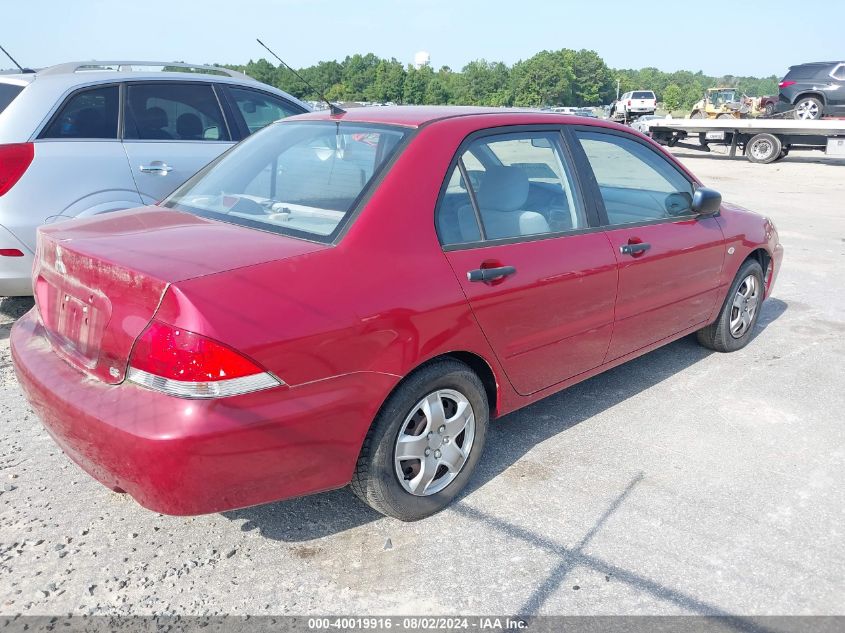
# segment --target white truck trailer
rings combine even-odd
[[[792,150],[811,149],[822,149],[830,156],[845,158],[845,120],[835,119],[801,120],[765,119],[656,119],[644,122],[648,127],[648,134],[660,144],[671,146],[680,144],[685,147],[709,151],[709,144],[724,144],[730,146],[730,156],[735,156],[738,148],[751,161],[757,163],[769,163],[782,159]],[[698,146],[681,143],[690,136],[698,138]]]

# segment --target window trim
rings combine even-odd
[[[845,81],[845,62],[838,64],[831,70],[829,74],[831,78],[832,78],[836,81]],[[837,76],[837,73],[841,71],[842,76]]]
[[[594,232],[603,228],[598,224],[599,220],[585,196],[578,163],[569,146],[569,142],[564,131],[569,126],[558,124],[517,124],[484,128],[470,133],[462,140],[449,163],[437,197],[432,216],[436,236],[443,252],[447,252],[551,239]],[[468,178],[464,177],[479,227],[479,234],[483,236],[481,241],[445,244],[438,228],[438,214],[452,175],[463,155],[474,142],[482,138],[523,133],[551,133],[555,136],[563,160],[569,169],[574,198],[583,210],[587,226],[577,229],[502,238],[484,239],[485,233],[480,218],[480,211]]]
[[[578,132],[605,134],[627,139],[635,142],[646,148],[670,166],[691,185],[693,192],[701,185],[682,170],[671,160],[666,157],[660,149],[653,146],[651,142],[617,129],[594,126],[573,125],[569,129],[573,151],[579,158],[579,170],[583,169],[584,177],[588,182],[588,186],[604,230],[615,230],[621,228],[633,228],[657,224],[675,223],[681,221],[697,220],[699,216],[693,212],[682,215],[621,224],[610,223],[599,185],[587,156],[577,137]],[[717,213],[707,217],[714,217],[720,215]]]
[[[122,90],[120,82],[105,82],[85,85],[74,89],[66,93],[64,97],[49,115],[34,135],[33,142],[121,142],[122,104]],[[58,118],[72,99],[82,92],[113,87],[118,87],[118,117],[116,129],[116,134],[114,138],[69,138],[55,137],[45,138],[44,135]]]
[[[122,82],[125,95],[121,107],[119,122],[123,124],[119,129],[121,142],[128,143],[206,143],[229,144],[236,143],[240,139],[235,139],[221,99],[215,87],[216,82],[204,81],[160,80],[136,80]],[[193,85],[208,86],[214,96],[229,138],[228,140],[216,139],[188,140],[182,139],[149,139],[125,138],[126,108],[128,104],[128,93],[130,88],[137,85],[144,86],[156,85],[175,86]]]
[[[240,134],[240,140],[244,139],[254,133],[249,131],[249,128],[242,113],[237,105],[237,101],[231,91],[232,89],[236,89],[253,92],[280,101],[288,106],[294,112],[290,116],[309,112],[284,97],[265,90],[255,88],[236,84],[220,83],[219,85],[229,108],[231,109],[232,119]]]

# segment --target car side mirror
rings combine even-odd
[[[693,194],[691,209],[695,214],[703,216],[710,216],[719,212],[722,198],[720,193],[712,189],[704,187],[699,187]]]

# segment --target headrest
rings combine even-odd
[[[203,132],[203,128],[201,120],[196,114],[190,113],[184,113],[177,118],[176,125],[176,130],[178,135],[183,138],[199,138]]]
[[[512,166],[502,166],[488,169],[483,179],[477,195],[477,201],[481,209],[505,212],[515,211],[523,207],[527,199],[529,190],[529,182],[527,176],[520,168]]]
[[[152,107],[145,110],[144,119],[145,126],[152,129],[159,129],[168,126],[168,120],[166,112],[162,107]]]

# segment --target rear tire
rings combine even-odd
[[[823,114],[823,105],[821,101],[814,97],[802,97],[797,100],[794,105],[794,118],[801,120],[816,120],[821,118]]]
[[[759,262],[749,258],[740,268],[727,294],[725,301],[715,322],[697,332],[697,337],[700,344],[709,349],[723,353],[736,351],[746,346],[750,340],[759,315],[764,293],[763,272]]]
[[[468,482],[483,450],[489,418],[489,408],[484,386],[476,374],[467,365],[455,360],[442,360],[423,367],[406,378],[383,405],[364,441],[351,484],[353,493],[378,512],[405,521],[415,521],[434,514],[447,506]]]
[[[766,117],[771,117],[775,112],[775,105],[770,102],[766,104],[764,109],[764,113]]]
[[[746,155],[751,162],[763,164],[767,164],[776,161],[780,155],[783,148],[782,143],[779,138],[771,134],[765,133],[760,133],[752,137],[746,145]]]
[[[707,114],[702,111],[696,110],[691,113],[690,118],[693,119],[702,119],[707,118]]]

